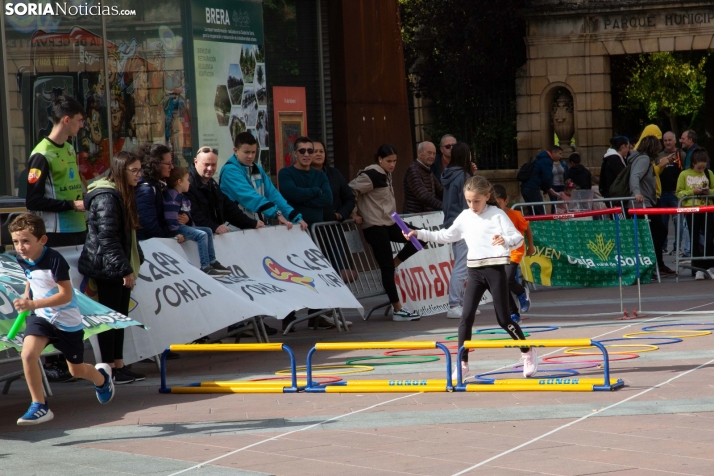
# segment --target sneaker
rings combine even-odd
[[[114,371],[116,373],[123,373],[134,379],[134,381],[141,381],[145,380],[146,376],[145,375],[140,373],[134,372],[125,366],[126,367],[119,368],[115,368]]]
[[[695,280],[702,280],[706,279],[705,277],[705,273],[702,271],[697,271],[695,275]]]
[[[218,271],[223,272],[227,275],[232,273],[232,271],[228,268],[224,266],[219,262],[218,261],[215,261],[209,265],[214,269]]]
[[[335,328],[335,324],[330,320],[327,319],[323,316],[319,316],[315,318],[308,321],[308,325],[310,328],[314,328],[318,330],[325,330]]]
[[[450,307],[448,311],[447,312],[446,317],[450,319],[460,319],[463,312],[463,307],[461,306],[458,306],[454,307]]]
[[[98,401],[102,404],[110,403],[114,397],[114,383],[112,379],[112,368],[107,364],[101,363],[94,366],[105,378],[105,383],[101,387],[95,386],[95,390]]]
[[[206,267],[201,269],[204,273],[212,277],[217,278],[223,277],[228,275],[231,272],[226,272],[216,269],[209,265],[209,266]]]
[[[528,378],[533,376],[537,372],[538,366],[537,350],[532,346],[528,352],[522,354],[521,358],[523,362],[523,373],[524,377]]]
[[[461,361],[461,371],[462,381],[465,380],[469,373],[470,372],[468,362]],[[455,368],[452,374],[452,381],[455,381],[457,378],[457,370],[459,370]]]
[[[52,411],[49,409],[48,405],[37,402],[32,402],[28,410],[22,417],[17,420],[17,425],[22,426],[37,425],[52,420],[54,416]]]
[[[480,315],[481,313],[481,311],[477,309],[475,313],[475,315]]]
[[[54,383],[61,383],[75,381],[77,380],[72,376],[67,367],[57,363],[52,363],[51,365],[44,367],[45,373],[49,382]]]
[[[518,324],[521,322],[521,318],[519,314],[515,313],[510,315],[511,319],[514,323]]]
[[[662,266],[664,267],[660,268],[660,274],[663,275],[675,275],[678,273],[677,272],[666,266]]]
[[[520,305],[520,309],[522,313],[527,313],[531,305],[531,303],[526,293],[525,292],[520,295],[517,296]]]
[[[113,380],[114,385],[120,385],[134,383],[135,379],[122,371],[120,369],[114,368],[111,375]]]
[[[404,321],[414,321],[419,320],[421,316],[417,313],[411,311],[406,308],[407,307],[403,307],[398,311],[393,310],[393,321],[401,322]]]

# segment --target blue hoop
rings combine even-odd
[[[537,377],[538,379],[547,378],[563,378],[575,376],[579,375],[578,371],[571,369],[564,368],[562,369],[554,369],[551,371],[556,371],[561,373],[549,375],[540,375]],[[485,376],[499,375],[517,373],[522,373],[522,370],[512,370],[508,371],[489,372],[475,375],[474,379],[481,381],[485,383],[494,383],[496,379],[492,379],[484,377]]]
[[[632,338],[617,338],[601,340],[599,342],[603,343],[619,341],[625,341],[627,342],[637,340],[657,340],[658,342],[647,344],[657,346],[677,343],[682,342],[682,338],[668,337],[634,337]],[[662,341],[666,339],[668,341]]]
[[[705,330],[710,331],[714,331],[714,325],[710,323],[673,323],[671,324],[662,324],[643,327],[642,331],[646,332],[662,327],[688,326],[711,326],[703,329],[690,329],[693,331]]]
[[[552,331],[559,329],[559,327],[555,326],[521,326],[521,328],[524,332],[527,330],[529,334],[536,333],[540,333]],[[489,328],[479,329],[474,332],[473,335],[486,334],[507,334],[507,332],[500,327],[496,328]],[[541,330],[532,330],[534,329],[543,329]]]

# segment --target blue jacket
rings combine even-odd
[[[463,191],[464,183],[472,176],[466,173],[461,167],[447,167],[443,172],[441,176],[441,182],[444,188],[442,205],[444,214],[444,227],[449,229],[458,215],[468,208]]]
[[[146,240],[152,238],[168,238],[172,237],[176,234],[171,232],[165,219],[164,210],[164,204],[162,192],[164,187],[160,182],[152,179],[141,179],[135,189],[135,195],[140,224],[141,228],[136,231],[137,240]]]
[[[249,215],[260,220],[260,216],[271,219],[276,219],[279,210],[285,218],[294,223],[302,221],[302,216],[290,206],[274,186],[270,179],[259,165],[255,164],[249,167],[242,165],[234,154],[221,169],[219,177],[220,189],[229,199],[236,203]]]
[[[545,151],[541,151],[536,157],[536,161],[530,178],[521,184],[521,188],[535,190],[539,190],[546,192],[552,187],[552,175],[553,161],[550,155]]]

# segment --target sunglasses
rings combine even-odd
[[[199,153],[211,153],[211,152],[217,155],[219,154],[218,149],[209,147],[204,147],[200,149],[199,148]]]
[[[312,155],[314,153],[314,149],[312,148],[307,148],[309,149],[303,148],[299,149],[297,151],[300,155],[304,155],[307,153],[308,155]]]
[[[441,146],[442,147],[448,150],[452,149],[452,148],[454,144],[449,144]]]

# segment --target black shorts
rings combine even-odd
[[[33,314],[27,317],[25,335],[41,336],[49,338],[51,344],[64,355],[67,361],[73,364],[80,364],[84,362],[83,358],[84,350],[84,331],[67,332],[59,329],[45,319]]]

